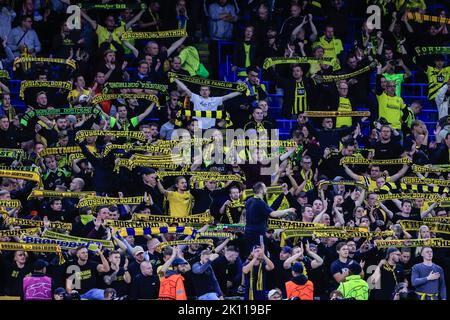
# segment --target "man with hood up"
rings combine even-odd
[[[304,268],[302,262],[296,262],[292,267],[292,279],[286,283],[286,289],[287,299],[298,298],[301,300],[314,300],[314,286],[312,282],[304,275]]]

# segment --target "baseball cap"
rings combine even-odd
[[[399,251],[399,249],[395,247],[389,247],[386,252],[386,259],[388,259],[390,255],[391,254],[395,252]]]
[[[173,266],[184,265],[182,264],[187,264],[189,263],[185,260],[181,258],[178,258],[174,259],[174,260],[171,265]]]
[[[298,197],[306,197],[307,196],[306,192],[302,191],[298,194]]]
[[[61,294],[65,294],[66,292],[67,291],[63,288],[61,287],[57,287],[59,288],[55,289],[54,294],[61,295]]]
[[[144,253],[143,247],[141,246],[136,246],[132,251],[133,255],[136,255],[140,253]]]
[[[49,265],[46,261],[42,259],[39,259],[35,261],[33,265],[33,269],[36,270],[41,270]]]
[[[288,246],[284,246],[281,251],[284,253],[292,253],[292,248]]]
[[[299,262],[296,262],[292,267],[292,271],[296,273],[301,273],[299,274],[303,273],[304,267],[303,269],[303,265]]]

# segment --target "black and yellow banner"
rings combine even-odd
[[[425,166],[417,165],[413,164],[412,167],[413,172],[416,173],[437,173],[450,172],[450,165],[439,165]]]
[[[99,114],[101,111],[96,107],[91,106],[87,107],[65,108],[38,109],[30,111],[26,113],[22,116],[20,120],[20,124],[24,126],[28,126],[29,121],[36,117],[43,116],[47,117],[50,116],[68,115],[95,114]]]
[[[157,144],[145,145],[136,145],[131,143],[128,143],[124,144],[110,144],[106,145],[103,151],[103,156],[104,156],[108,155],[111,150],[122,150],[128,152],[138,152],[155,153],[167,155],[172,154],[172,148],[158,145]]]
[[[156,228],[168,226],[168,224],[167,223],[155,222],[139,221],[133,220],[122,221],[124,220],[110,220],[108,219],[104,221],[106,225],[113,228]]]
[[[26,244],[20,243],[4,242],[0,242],[0,250],[18,251],[19,250],[35,252],[43,252],[56,253],[61,252],[61,248],[57,245],[51,244]]]
[[[160,84],[156,83],[151,83],[143,82],[137,81],[139,82],[107,82],[104,86],[102,93],[107,94],[111,92],[112,90],[125,89],[137,89],[150,90],[154,90],[167,94],[167,85]]]
[[[101,94],[94,97],[91,102],[93,105],[106,101],[114,100],[119,99],[141,99],[153,102],[158,107],[160,107],[158,97],[152,94],[138,93],[119,93],[117,94]]]
[[[426,217],[422,220],[426,222],[443,223],[450,223],[450,217],[446,216],[436,216],[434,217]]]
[[[48,155],[60,155],[82,153],[81,147],[77,146],[70,146],[68,147],[62,147],[46,148],[41,151],[38,155],[38,156],[43,158],[44,157]]]
[[[52,81],[32,80],[24,80],[21,82],[19,96],[22,99],[24,99],[24,94],[26,89],[31,88],[37,87],[39,88],[43,87],[48,88],[57,88],[67,90],[71,90],[72,86],[71,82],[59,81]]]
[[[308,117],[369,117],[370,115],[370,111],[305,111],[305,115]]]
[[[144,201],[144,197],[140,196],[136,197],[125,197],[121,198],[107,197],[93,196],[95,197],[88,197],[81,200],[79,202],[76,206],[77,208],[88,207],[93,207],[105,205],[123,205],[128,204],[135,205],[140,204]]]
[[[13,200],[0,200],[0,207],[15,208],[21,207],[21,203],[20,200],[15,199]]]
[[[39,186],[43,186],[40,174],[37,172],[26,171],[16,170],[10,170],[0,169],[0,177],[4,177],[8,178],[19,179],[37,182]]]
[[[34,198],[44,197],[45,198],[71,198],[92,197],[96,195],[97,194],[93,191],[75,192],[62,192],[50,190],[42,190],[34,189],[28,197],[27,200]]]
[[[426,184],[408,184],[401,182],[386,182],[379,190],[387,191],[393,193],[399,191],[418,193],[430,193],[441,194],[449,192],[449,188],[444,186],[430,186]],[[432,180],[438,180],[436,179],[429,179]]]
[[[362,157],[352,157],[346,156],[348,157],[343,157],[340,162],[341,165],[347,164],[368,165],[392,165],[411,164],[412,160],[410,158],[404,157],[406,158],[390,159],[366,159]]]
[[[418,12],[408,12],[407,15],[408,20],[412,20],[416,22],[430,22],[442,24],[450,24],[450,18],[421,14]]]
[[[141,228],[122,228],[116,232],[122,237],[131,236],[136,236],[153,235],[169,233],[189,235],[190,236],[195,237],[196,233],[196,229],[189,227],[180,226],[176,227],[163,227],[145,228],[147,227]]]
[[[150,32],[137,32],[129,31],[125,32],[121,35],[121,39],[123,40],[140,39],[147,39],[168,38],[173,38],[186,37],[187,33],[186,29],[177,29],[173,30],[160,31]]]
[[[429,193],[395,193],[393,194],[377,194],[377,201],[383,201],[397,199],[423,199],[427,201],[433,201],[437,202],[441,201],[440,195],[439,194]]]
[[[195,84],[202,86],[206,86],[221,89],[225,89],[234,91],[245,92],[247,89],[247,85],[243,83],[237,83],[215,80],[192,77],[171,72],[169,72],[168,75],[170,83],[177,79],[183,82],[187,82]]]
[[[367,186],[364,184],[360,182],[350,180],[346,180],[336,181],[331,180],[327,181],[323,181],[319,183],[318,188],[320,190],[324,188],[326,186],[333,185],[338,185],[353,186],[361,188],[367,189]]]
[[[205,245],[212,247],[214,246],[213,240],[209,239],[197,239],[193,240],[179,240],[171,241],[161,242],[156,249],[156,251],[161,252],[164,248],[169,246],[186,245],[198,244]]]
[[[9,158],[19,160],[19,161],[25,157],[25,151],[22,149],[16,149],[0,148],[0,158]]]
[[[450,224],[444,223],[440,223],[424,221],[408,220],[402,220],[401,219],[400,224],[404,230],[409,231],[418,231],[419,228],[424,225],[428,226],[430,232],[446,234],[450,234]]]
[[[297,147],[297,145],[295,141],[291,140],[277,140],[257,139],[235,139],[231,141],[231,147],[250,147],[255,146],[264,148],[267,147]]]
[[[268,219],[268,228],[277,229],[291,229],[312,228],[319,228],[325,226],[325,225],[318,223],[295,221],[291,221],[276,219]]]
[[[435,247],[446,248],[450,247],[450,240],[446,240],[439,238],[432,238],[428,239],[413,239],[391,240],[375,240],[375,246],[379,248],[399,247],[425,247],[423,246],[431,247]]]
[[[16,218],[9,218],[8,217],[7,224],[11,225],[28,226],[40,227],[44,227],[44,221]],[[53,221],[49,223],[49,228],[56,229],[71,230],[72,228],[72,224],[70,223],[66,223],[54,221]]]
[[[30,235],[36,234],[36,233],[40,232],[40,228],[26,228],[24,229],[4,230],[0,230],[0,237],[19,237],[25,234]]]
[[[139,221],[141,220],[149,222],[157,222],[170,224],[174,223],[189,224],[207,224],[213,221],[213,217],[208,213],[204,213],[202,214],[193,215],[185,217],[176,217],[159,215],[137,214],[133,214],[133,219]]]
[[[326,64],[330,64],[331,66],[333,58],[329,57],[316,58],[312,57],[292,57],[288,58],[282,57],[270,57],[265,59],[263,65],[263,69],[267,69],[273,66],[273,65],[284,64],[308,64],[315,63]]]
[[[336,232],[322,231],[318,230],[320,231],[314,231],[314,236],[318,238],[330,238],[328,237],[335,238],[343,239],[354,238],[365,238],[372,239],[378,237],[389,237],[394,235],[394,231],[384,231],[372,232],[354,231]]]
[[[52,58],[38,57],[29,56],[25,57],[20,57],[15,59],[13,65],[13,71],[16,71],[17,65],[23,63],[39,62],[48,63],[53,63],[64,64],[71,67],[71,68],[75,70],[77,68],[75,60],[71,59]]]
[[[112,136],[118,138],[129,138],[136,139],[141,141],[145,141],[146,139],[144,133],[140,131],[121,131],[101,130],[81,130],[76,133],[75,139],[76,143],[81,141],[87,137],[100,136]]]
[[[176,113],[177,120],[175,121],[175,125],[180,126],[182,126],[182,122],[181,118],[184,117],[204,118],[208,118],[213,119],[222,120],[222,119],[226,121],[226,126],[228,127],[232,126],[232,124],[229,113],[224,111],[218,110],[220,111],[200,111],[181,109]]]
[[[313,81],[317,84],[325,82],[336,82],[338,81],[352,78],[369,71],[377,66],[377,61],[373,61],[370,65],[364,67],[356,71],[347,74],[335,75],[317,75],[317,74],[312,77]]]
[[[449,185],[450,187],[450,180],[438,179],[425,178],[409,177],[404,177],[403,179],[402,177],[402,182],[406,184],[418,184],[418,185],[422,184],[448,187]]]

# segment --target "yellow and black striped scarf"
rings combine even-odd
[[[256,284],[256,290],[258,291],[262,291],[263,289],[263,264],[264,263],[260,262],[258,268]],[[249,300],[254,300],[254,289],[255,291],[254,284],[254,266],[250,269],[249,278]]]

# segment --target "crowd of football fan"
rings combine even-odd
[[[449,45],[448,24],[408,20],[407,12],[445,17],[449,10],[437,1],[411,0],[369,1],[349,0],[281,1],[210,0],[126,1],[127,9],[82,9],[81,30],[67,24],[69,0],[0,0],[0,69],[8,71],[12,80],[1,78],[0,150],[22,149],[25,156],[15,159],[2,152],[0,160],[3,169],[36,166],[43,183],[1,176],[0,200],[20,199],[20,208],[2,207],[1,230],[14,230],[20,227],[8,223],[8,217],[45,221],[41,231],[31,236],[40,237],[44,230],[65,233],[49,227],[54,220],[73,224],[69,234],[78,238],[112,240],[115,248],[80,247],[62,251],[62,258],[56,253],[0,250],[0,296],[34,300],[93,299],[144,299],[191,300],[246,299],[257,300],[400,299],[445,300],[450,258],[448,247],[377,247],[373,238],[330,238],[299,236],[280,241],[281,230],[268,228],[268,218],[324,224],[329,226],[366,228],[370,231],[394,231],[388,239],[448,238],[448,233],[437,233],[425,224],[413,231],[402,229],[401,220],[421,221],[428,217],[442,217],[442,223],[450,223],[448,203],[419,199],[397,199],[377,202],[377,194],[409,190],[394,189],[405,176],[450,180],[450,122],[449,118],[450,74],[445,55],[415,55],[417,47],[445,47]],[[240,175],[243,181],[191,181],[190,175],[158,177],[159,168],[143,167],[114,169],[118,158],[131,158],[136,151],[101,153],[107,144],[157,145],[161,140],[170,140],[179,128],[186,129],[182,135],[193,136],[195,132],[213,130],[213,140],[202,145],[202,159],[183,165],[184,169]],[[168,246],[159,251],[162,242],[192,238],[179,233],[122,236],[105,224],[105,220],[132,220],[136,213],[182,217],[206,212],[212,216],[211,222],[196,231],[211,231],[217,224],[228,225],[233,237],[213,237],[215,247],[199,244]],[[282,124],[293,119],[287,139],[295,141],[295,147],[279,148],[272,174],[261,175],[268,153],[236,153],[228,163],[213,163],[213,154],[227,151],[216,144],[226,129],[240,128],[260,133],[278,128],[284,136]],[[25,112],[49,108],[86,107],[111,82],[166,84],[167,92],[145,89],[117,89],[114,93],[157,94],[160,106],[145,99],[118,99],[99,102],[96,114],[45,116],[34,117],[24,126],[21,120]],[[119,205],[77,208],[78,198],[28,197],[33,189],[74,192],[93,191],[99,196],[122,197],[144,196],[145,201],[137,205]],[[168,72],[186,76],[231,81],[218,77],[227,74],[248,88],[242,93],[169,79]],[[188,37],[122,41],[121,34],[128,30],[150,32],[185,29]],[[146,141],[93,135],[78,142],[75,134],[82,130],[142,131]],[[74,87],[69,92],[58,88],[35,87],[26,89],[23,100],[18,97],[19,82],[24,80],[71,81]],[[366,159],[410,159],[409,163],[381,165],[341,165],[343,157],[362,157]],[[281,64],[263,69],[264,59],[272,57],[332,58],[328,62],[316,60],[300,64]],[[370,110],[370,117],[308,117],[304,111],[351,111]],[[14,64],[16,58],[29,56],[75,59],[76,69],[63,64],[35,62]],[[230,119],[180,117],[179,110],[226,111]],[[39,156],[46,148],[80,146],[83,156],[74,159],[67,154]],[[372,4],[380,6],[381,28],[375,30],[367,20],[366,7]],[[323,77],[349,74],[367,66],[371,70],[340,81],[314,81]],[[318,188],[321,181],[358,181],[358,185],[330,185]],[[435,165],[435,172],[415,173],[411,165]],[[0,237],[0,243],[22,241],[20,237]],[[439,197],[447,197],[447,189],[442,188]],[[115,1],[90,1],[111,4]]]

